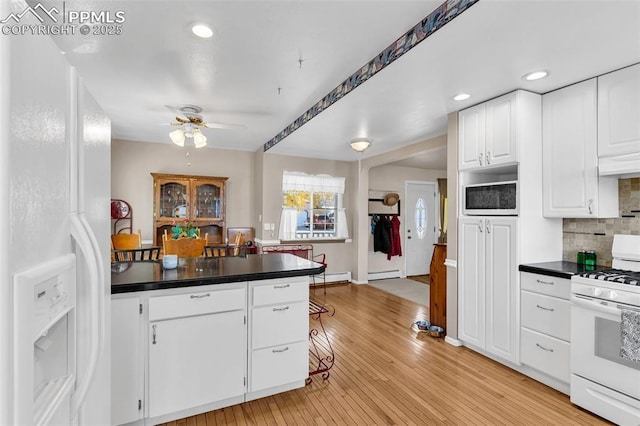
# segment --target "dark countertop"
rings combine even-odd
[[[530,264],[520,265],[519,267],[519,271],[526,272],[535,273],[544,275],[570,279],[574,275],[586,271],[585,265],[574,263],[576,262],[560,261],[553,262],[547,262]],[[596,265],[595,270],[604,269],[605,267]]]
[[[216,284],[313,275],[321,274],[325,268],[323,265],[289,254],[253,254],[237,257],[196,258],[179,259],[177,269],[163,269],[161,262],[124,262],[112,263],[111,272],[111,294]]]

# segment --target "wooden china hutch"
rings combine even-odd
[[[225,229],[225,185],[228,178],[220,177],[151,173],[154,180],[154,245],[162,246],[162,235],[166,229],[170,234],[173,221],[188,221],[200,228],[202,238],[207,234],[208,244],[219,244],[224,243]]]

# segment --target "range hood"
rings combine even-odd
[[[599,176],[608,176],[624,178],[640,177],[640,153],[636,153],[605,157],[600,157],[598,162],[599,172]]]

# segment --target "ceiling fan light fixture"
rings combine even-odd
[[[193,136],[195,149],[196,148],[201,148],[207,145],[207,140],[206,136],[199,131],[195,131]]]
[[[208,38],[212,37],[213,33],[212,29],[207,25],[205,24],[196,24],[192,26],[192,30],[193,34],[201,38]]]
[[[185,134],[183,130],[182,129],[178,129],[169,133],[170,139],[171,137],[172,142],[178,146],[183,147],[185,142]]]
[[[361,153],[367,149],[371,144],[371,139],[365,138],[359,138],[353,140],[349,142],[350,147],[355,151],[359,153]]]

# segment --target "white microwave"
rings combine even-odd
[[[518,194],[517,181],[505,181],[499,182],[476,184],[464,186],[463,197],[463,215],[507,215],[518,216]]]

